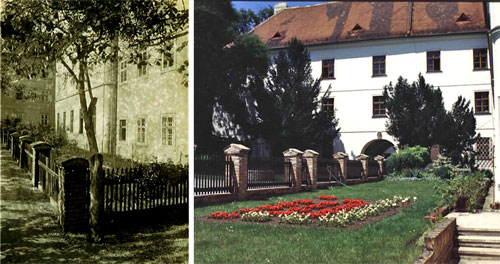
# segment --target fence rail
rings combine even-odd
[[[146,210],[176,205],[187,204],[188,200],[188,190],[187,177],[183,179],[172,179],[167,175],[161,175],[157,177],[149,177],[144,170],[137,168],[129,168],[120,170],[112,169],[105,169],[105,180],[104,184],[105,188],[104,197],[104,209],[107,214],[111,214],[119,212],[128,212]]]
[[[248,189],[266,188],[279,187],[291,187],[293,182],[292,183],[292,178],[293,172],[291,164],[289,161],[285,162],[283,157],[273,157],[271,158],[250,158],[248,161]]]
[[[224,193],[231,193],[234,189],[234,165],[229,156],[226,157],[223,153],[212,154],[204,153],[195,153],[195,166],[194,189],[195,195],[200,195]]]

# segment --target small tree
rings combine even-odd
[[[419,145],[429,147],[435,144],[441,142],[441,133],[440,129],[447,116],[440,88],[436,89],[431,85],[427,84],[423,76],[419,74],[417,82],[414,82],[410,85],[406,79],[399,77],[395,87],[391,83],[384,87],[384,92],[385,102],[389,119],[386,124],[387,133],[399,141],[399,147],[406,145],[411,146]]]
[[[472,147],[475,142],[475,131],[476,123],[472,109],[470,107],[470,103],[460,96],[453,106],[452,111],[445,111],[441,90],[439,88],[435,89],[432,85],[426,83],[424,77],[419,74],[418,80],[410,85],[406,79],[399,77],[395,87],[391,83],[384,87],[384,94],[388,117],[386,127],[389,134],[398,140],[400,147],[405,145],[412,146],[420,145],[429,148],[434,144],[439,144],[443,149],[444,154],[452,158],[453,164],[464,163],[461,155],[472,151]]]
[[[309,53],[301,42],[294,38],[288,44],[286,50],[279,53],[274,59],[274,63],[269,70],[269,77],[266,83],[266,88],[268,99],[265,103],[258,102],[259,106],[259,113],[263,118],[264,128],[273,128],[266,133],[269,140],[274,145],[273,152],[278,153],[289,147],[295,147],[301,149],[309,148],[322,149],[322,146],[329,146],[324,151],[330,150],[333,139],[339,131],[336,127],[339,121],[333,116],[328,116],[320,110],[321,100],[329,95],[329,89],[320,97],[320,79],[312,79]]]

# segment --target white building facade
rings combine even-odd
[[[486,168],[500,165],[500,149],[493,146],[499,145],[500,109],[500,81],[494,82],[492,76],[500,76],[500,25],[500,3],[430,2],[334,2],[305,7],[278,9],[273,16],[255,28],[252,32],[270,47],[272,57],[284,48],[289,40],[294,37],[303,42],[310,53],[313,78],[320,78],[323,91],[331,86],[329,99],[323,102],[323,109],[335,110],[335,115],[339,119],[340,135],[333,143],[334,152],[346,152],[352,160],[362,153],[372,156],[379,154],[388,154],[396,150],[398,142],[387,134],[385,108],[382,97],[383,87],[391,82],[395,84],[400,76],[413,83],[421,73],[426,82],[441,89],[446,110],[451,110],[459,95],[470,101],[476,117],[476,132],[482,136],[475,149],[480,153],[476,158]],[[500,201],[500,173],[495,169],[495,199]]]

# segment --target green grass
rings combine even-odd
[[[205,216],[217,210],[222,211],[232,211],[239,208],[252,207],[267,203],[271,204],[281,201],[290,201],[296,199],[314,198],[318,195],[336,195],[339,199],[348,198],[357,198],[372,200],[391,198],[395,195],[418,197],[417,203],[393,216],[384,219],[364,226],[357,230],[330,229],[279,225],[266,225],[239,223],[217,223],[195,220],[195,263],[202,263],[353,263],[411,263],[421,254],[422,246],[416,246],[415,242],[431,225],[422,218],[434,207],[438,198],[432,187],[440,182],[428,180],[426,181],[387,181],[357,185],[350,188],[342,187],[274,197],[266,200],[237,202],[222,205],[210,206],[195,209],[195,217]]]

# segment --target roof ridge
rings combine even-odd
[[[330,1],[332,2],[328,2],[310,5],[304,6],[299,6],[287,7],[281,11],[277,13],[274,14],[250,30],[248,33],[252,33],[255,29],[259,27],[272,18],[287,10],[305,8],[316,7],[316,6],[332,4],[338,4],[342,2],[338,1]]]

